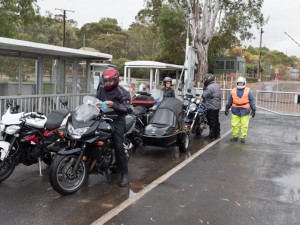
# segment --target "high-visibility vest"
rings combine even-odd
[[[234,88],[232,91],[232,98],[233,100],[232,107],[241,108],[246,108],[246,109],[250,108],[249,96],[250,88],[246,87],[245,86],[244,92],[242,97],[238,97],[237,94],[237,88]]]

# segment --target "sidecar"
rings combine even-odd
[[[161,147],[165,147],[178,146],[181,152],[186,152],[189,145],[189,131],[185,130],[182,122],[183,120],[183,107],[181,101],[176,98],[170,97],[163,100],[154,112],[153,116],[149,123],[146,127],[142,136],[143,141],[144,145],[156,146]]]

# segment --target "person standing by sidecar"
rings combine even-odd
[[[173,89],[171,87],[172,83],[172,79],[169,77],[165,77],[163,80],[163,84],[164,88],[163,86],[162,90],[164,94],[163,96],[164,98],[167,97],[175,97],[175,93]]]
[[[114,109],[117,114],[117,118],[113,120],[114,131],[113,136],[113,142],[115,151],[116,161],[117,170],[121,173],[121,177],[119,185],[120,187],[124,187],[128,185],[128,165],[126,153],[123,145],[124,139],[124,135],[126,127],[125,120],[125,116],[131,111],[130,106],[131,99],[130,97],[130,93],[121,86],[119,84],[119,72],[113,68],[109,68],[104,70],[102,75],[103,85],[100,86],[96,96],[99,100],[104,101],[107,105],[107,107]]]
[[[229,141],[238,141],[239,133],[241,129],[240,140],[243,143],[245,143],[245,139],[247,136],[250,114],[253,118],[255,116],[256,108],[254,96],[250,88],[246,87],[246,78],[240,76],[237,80],[237,87],[233,89],[226,105],[225,115],[227,116],[229,114],[229,110],[231,107],[232,115],[231,119],[232,133],[233,137]]]
[[[207,118],[210,131],[208,136],[211,140],[216,139],[220,137],[220,127],[219,116],[219,112],[221,108],[221,93],[219,85],[215,82],[215,76],[212,74],[205,74],[203,77],[203,81],[204,85],[202,97],[204,99],[207,109]]]

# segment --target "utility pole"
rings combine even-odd
[[[72,13],[76,12],[71,10],[61,9],[55,8],[55,10],[59,10],[63,13],[62,17],[63,15],[63,39],[62,46],[65,47],[65,43],[66,29],[66,14],[67,10],[69,12],[74,12]]]
[[[260,40],[259,51],[259,55],[258,70],[259,80],[260,82],[262,78],[261,75],[261,51],[262,37],[263,32],[264,32],[262,28],[260,30]]]

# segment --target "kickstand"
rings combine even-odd
[[[42,167],[41,163],[42,165],[41,158],[40,156],[38,159],[39,164],[39,168],[40,176],[44,176],[42,174],[42,168],[40,167]]]

